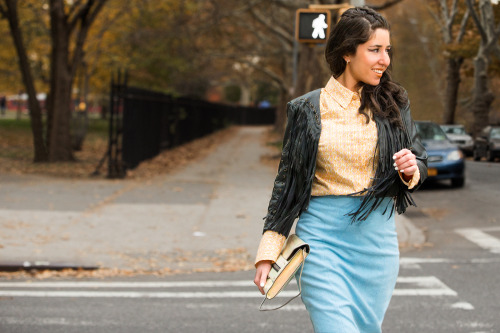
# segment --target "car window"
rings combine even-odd
[[[491,138],[500,139],[500,128],[495,128],[491,130]]]
[[[450,131],[449,134],[465,134],[465,132],[464,128],[456,127],[451,129],[451,133]]]
[[[461,135],[466,134],[465,129],[463,126],[448,126],[442,125],[441,127],[447,135],[448,134]]]
[[[422,140],[423,140],[446,141],[447,139],[446,135],[439,125],[432,123],[416,123],[417,130]]]

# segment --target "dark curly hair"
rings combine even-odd
[[[329,65],[333,77],[337,78],[345,71],[346,67],[345,55],[354,55],[359,45],[367,42],[372,36],[376,29],[384,29],[390,31],[390,25],[382,15],[367,7],[357,7],[346,10],[342,15],[340,19],[331,32],[326,47],[325,54],[326,60]],[[390,65],[384,72],[379,84],[374,86],[361,82],[359,88],[362,88],[361,101],[359,112],[367,117],[367,124],[370,120],[370,116],[364,110],[369,109],[375,117],[387,118],[392,123],[401,128],[402,124],[399,110],[408,103],[407,93],[402,86],[392,80],[390,70],[392,66]],[[392,51],[389,51],[389,56],[392,61]]]

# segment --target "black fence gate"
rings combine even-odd
[[[154,157],[163,150],[175,147],[194,139],[202,137],[233,124],[242,125],[267,125],[274,124],[275,116],[275,108],[242,107],[208,102],[190,98],[175,98],[170,95],[148,90],[127,86],[126,77],[119,75],[117,81],[112,81],[111,86],[108,161],[108,178],[121,178],[125,176],[126,170],[136,168],[140,162]]]

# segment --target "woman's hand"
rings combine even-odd
[[[254,280],[254,282],[257,286],[262,294],[265,295],[264,288],[263,288],[266,282],[269,273],[271,269],[271,261],[269,260],[263,260],[258,262],[256,268],[256,272]]]
[[[407,149],[403,149],[393,155],[395,169],[402,173],[403,176],[408,176],[410,180],[416,171],[418,167],[415,155],[411,151]]]

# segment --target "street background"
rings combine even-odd
[[[0,69],[0,333],[63,332],[248,332],[259,330],[282,332],[312,332],[307,313],[299,298],[278,312],[262,313],[256,310],[262,298],[253,284],[254,259],[277,166],[288,100],[325,85],[331,74],[324,58],[324,40],[315,44],[299,42],[294,36],[297,11],[322,4],[333,24],[348,5],[366,5],[383,13],[391,23],[392,77],[408,91],[414,120],[461,125],[477,141],[487,125],[500,125],[500,47],[498,40],[500,9],[496,1],[400,0],[249,1],[245,0],[182,1],[104,0],[58,1],[0,0]],[[500,269],[500,163],[466,159],[465,187],[451,187],[449,182],[427,182],[413,195],[417,205],[396,219],[401,254],[399,279],[384,324],[384,332],[500,333],[500,291],[498,276]],[[297,286],[293,282],[276,303],[295,294]],[[442,155],[443,161],[461,155],[457,152]]]
[[[90,181],[64,180],[33,176],[2,176],[0,217],[3,240],[0,257],[11,265],[27,261],[32,263],[89,267],[99,265],[102,270],[49,272],[37,274],[3,273],[0,282],[0,327],[2,332],[137,332],[251,332],[257,328],[284,331],[311,332],[306,310],[298,299],[276,313],[259,313],[260,295],[253,283],[253,259],[260,237],[262,224],[275,172],[275,162],[269,163],[277,149],[266,145],[266,127],[237,127],[226,141],[219,144],[209,155],[172,173],[143,182],[130,180],[119,182],[108,180]],[[499,299],[497,273],[500,266],[500,228],[498,224],[498,163],[468,162],[468,183],[464,189],[451,189],[447,183],[428,184],[414,196],[419,207],[410,209],[407,215],[412,220],[398,218],[402,254],[399,279],[384,326],[384,332],[499,332],[498,309]],[[297,288],[293,283],[284,295],[292,296]],[[490,236],[485,242],[478,236]]]

